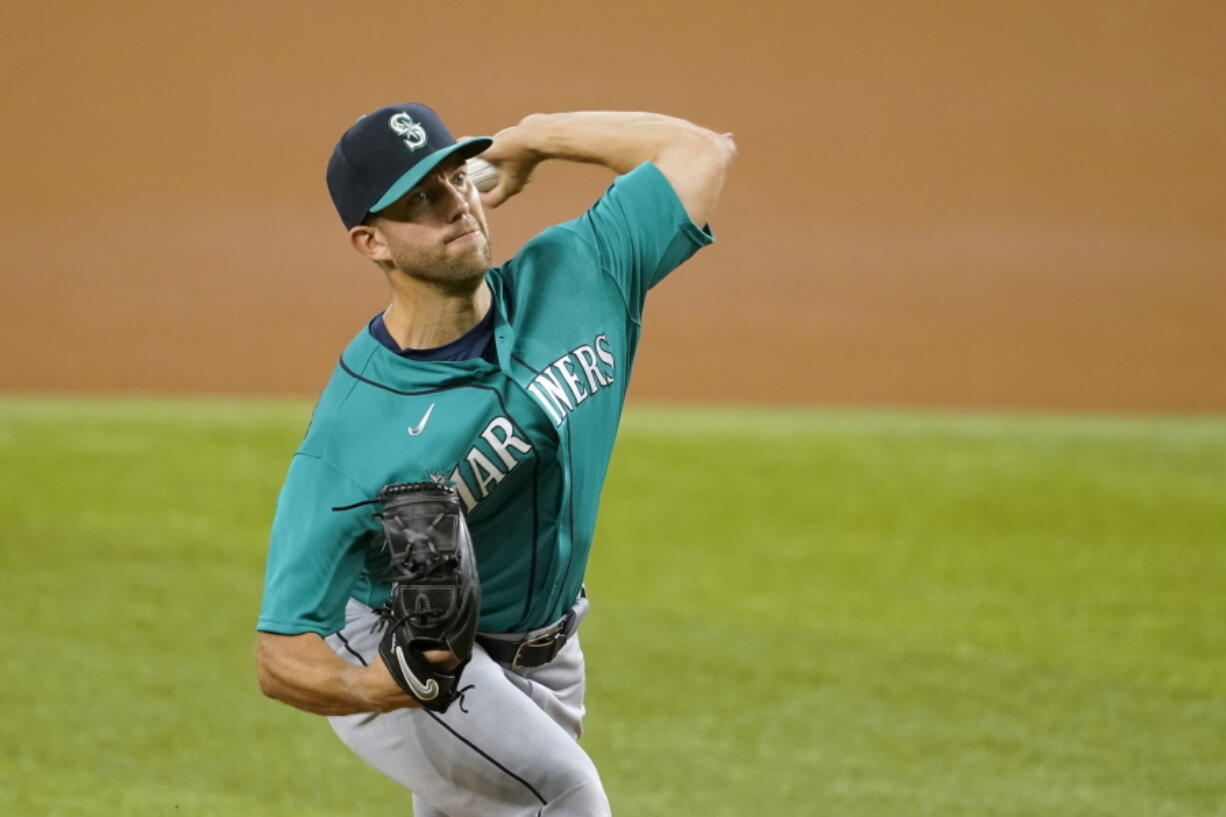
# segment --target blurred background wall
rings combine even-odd
[[[380,273],[350,250],[322,183],[324,163],[337,136],[359,114],[392,101],[424,101],[439,109],[457,133],[491,133],[530,112],[592,108],[658,110],[736,134],[741,154],[714,227],[719,242],[658,288],[650,305],[633,394],[637,399],[1172,411],[1226,410],[1226,5],[1218,2],[717,2],[533,3],[285,2],[5,2],[0,51],[6,81],[0,111],[1,390],[315,394],[345,341],[385,303]],[[607,172],[558,164],[543,166],[532,188],[490,217],[499,260],[541,228],[580,212],[608,183]]]

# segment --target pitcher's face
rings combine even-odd
[[[367,226],[376,232],[386,246],[388,260],[398,269],[411,276],[444,284],[453,284],[482,279],[490,266],[491,254],[487,224],[478,191],[468,178],[463,158],[450,157],[398,200],[368,220]]]

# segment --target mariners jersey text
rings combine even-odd
[[[603,333],[596,336],[591,344],[581,344],[548,365],[525,387],[557,427],[561,426],[572,411],[594,394],[615,382],[616,360],[607,337]],[[532,445],[509,416],[499,415],[490,421],[448,477],[469,512],[479,503],[521,463],[533,455]]]
[[[479,501],[489,495],[491,489],[499,483],[532,452],[532,447],[524,438],[517,435],[514,423],[507,417],[501,415],[494,418],[481,433],[479,441],[468,451],[463,460],[448,477],[466,506],[466,510],[471,511]],[[515,456],[517,451],[523,458]]]
[[[616,363],[606,336],[602,333],[596,336],[592,344],[580,345],[546,366],[528,386],[527,390],[547,412],[556,425],[560,427],[572,410],[602,388],[613,383]]]

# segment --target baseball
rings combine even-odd
[[[499,181],[499,174],[497,169],[490,163],[478,157],[474,157],[467,160],[467,172],[470,179],[479,192],[487,192],[495,188]]]

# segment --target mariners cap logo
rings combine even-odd
[[[407,113],[400,112],[391,116],[388,121],[389,127],[398,135],[403,137],[404,144],[412,151],[424,146],[427,140],[426,132],[423,126],[413,120]]]
[[[467,158],[489,147],[493,140],[488,137],[477,137],[457,143],[437,114],[426,105],[415,103],[400,103],[383,107],[361,118],[344,132],[336,144],[328,163],[327,176],[328,189],[343,223],[348,230],[361,223],[368,213],[380,211],[402,196],[443,160],[455,153],[461,158]]]

